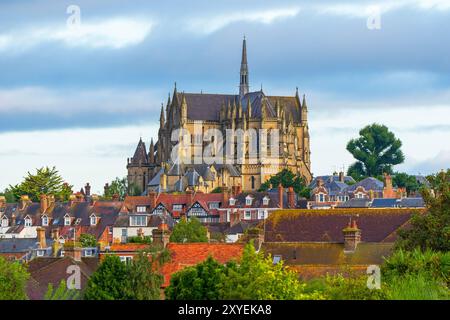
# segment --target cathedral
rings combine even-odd
[[[160,124],[157,143],[151,142],[148,150],[141,138],[133,156],[127,160],[128,184],[146,195],[149,191],[164,192],[181,192],[190,191],[210,192],[219,187],[238,188],[243,191],[256,191],[271,176],[286,168],[304,178],[306,183],[311,182],[310,143],[308,124],[308,108],[304,94],[301,100],[297,89],[294,96],[270,96],[265,94],[262,89],[258,91],[250,91],[246,41],[244,37],[242,48],[239,94],[184,93],[179,91],[176,86],[165,107],[161,105]],[[236,149],[237,140],[242,138],[242,161],[216,161],[212,163],[183,162],[173,158],[173,151],[176,144],[173,140],[173,133],[181,130],[190,133],[189,154],[198,154],[198,150],[203,148],[213,140],[204,139],[205,132],[212,129],[223,134],[223,145],[227,144],[227,148]],[[260,135],[254,136],[257,144],[256,161],[249,161],[252,151],[249,145],[252,134],[238,134],[230,137],[225,133],[231,130],[236,130],[241,133],[262,131],[267,132],[267,139],[264,143]],[[265,152],[275,145],[277,153]]]

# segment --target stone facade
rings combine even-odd
[[[192,188],[196,191],[209,192],[218,187],[241,186],[243,191],[255,191],[272,175],[286,168],[299,175],[303,176],[308,183],[311,181],[310,140],[307,115],[308,109],[305,96],[301,99],[297,89],[294,96],[268,96],[262,90],[249,92],[249,77],[247,61],[246,39],[243,43],[239,94],[215,94],[179,92],[176,86],[165,107],[161,105],[160,124],[157,143],[153,146],[153,140],[148,151],[141,139],[134,155],[127,163],[128,181],[145,193],[149,190],[158,191],[185,191]],[[173,134],[177,129],[183,132],[181,139],[189,139],[188,155],[202,154],[206,145],[213,145],[213,140],[205,141],[205,132],[211,128],[223,134],[224,140],[223,151],[228,148],[236,150],[237,141],[241,132],[243,138],[241,160],[236,159],[239,151],[234,151],[235,157],[231,163],[206,165],[205,163],[181,163],[176,159],[172,159],[171,155],[174,147]],[[232,139],[225,133],[229,130],[239,130],[232,143],[225,141]],[[263,128],[267,133],[267,139],[251,136],[252,132],[260,133]],[[249,145],[253,137],[257,143],[257,151],[253,151]],[[278,154],[271,154],[271,144],[278,144]],[[256,155],[258,161],[254,162],[248,160]],[[266,155],[260,154],[265,147],[268,151]],[[187,154],[177,153],[185,159]],[[261,161],[261,159],[270,159],[270,161]],[[213,148],[212,155],[217,151]],[[275,139],[275,130],[278,134]]]

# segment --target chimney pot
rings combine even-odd
[[[361,231],[362,230],[358,229],[357,224],[355,220],[352,220],[348,225],[347,227],[343,229],[344,239],[344,253],[351,253],[355,252],[358,245],[361,241]]]
[[[39,244],[39,248],[42,249],[43,249],[47,248],[46,241],[45,228],[39,227],[35,230],[37,231],[37,236]]]
[[[283,187],[280,183],[278,187],[279,202],[279,206],[282,210],[284,208],[283,201],[283,194],[284,192]]]

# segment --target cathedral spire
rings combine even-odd
[[[244,96],[249,92],[248,71],[247,57],[246,42],[245,36],[244,35],[242,51],[242,56],[240,72],[240,78],[239,95],[241,99]]]
[[[151,142],[149,150],[149,161],[150,163],[154,163],[155,162],[154,153],[154,145],[153,138],[151,138]]]
[[[160,122],[160,128],[163,128],[165,125],[165,121],[164,108],[163,104],[161,104]]]

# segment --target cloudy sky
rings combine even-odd
[[[450,166],[450,0],[345,1],[272,1],[250,0],[159,1],[79,0],[64,1],[36,0],[23,1],[1,0],[0,9],[0,190],[11,184],[18,183],[27,171],[44,165],[57,166],[61,174],[78,189],[88,181],[92,183],[94,192],[100,192],[104,183],[118,176],[126,176],[126,158],[131,156],[140,136],[147,142],[157,134],[160,103],[166,100],[175,80],[179,89],[189,92],[237,93],[242,35],[247,36],[251,87],[257,91],[263,84],[265,93],[275,95],[293,95],[296,87],[307,96],[309,108],[313,174],[326,174],[352,163],[352,157],[345,149],[346,141],[358,135],[359,128],[374,122],[386,124],[403,142],[406,162],[396,168],[414,174],[427,174]],[[81,9],[81,23],[77,29],[67,25],[67,19],[74,18],[71,4]]]

